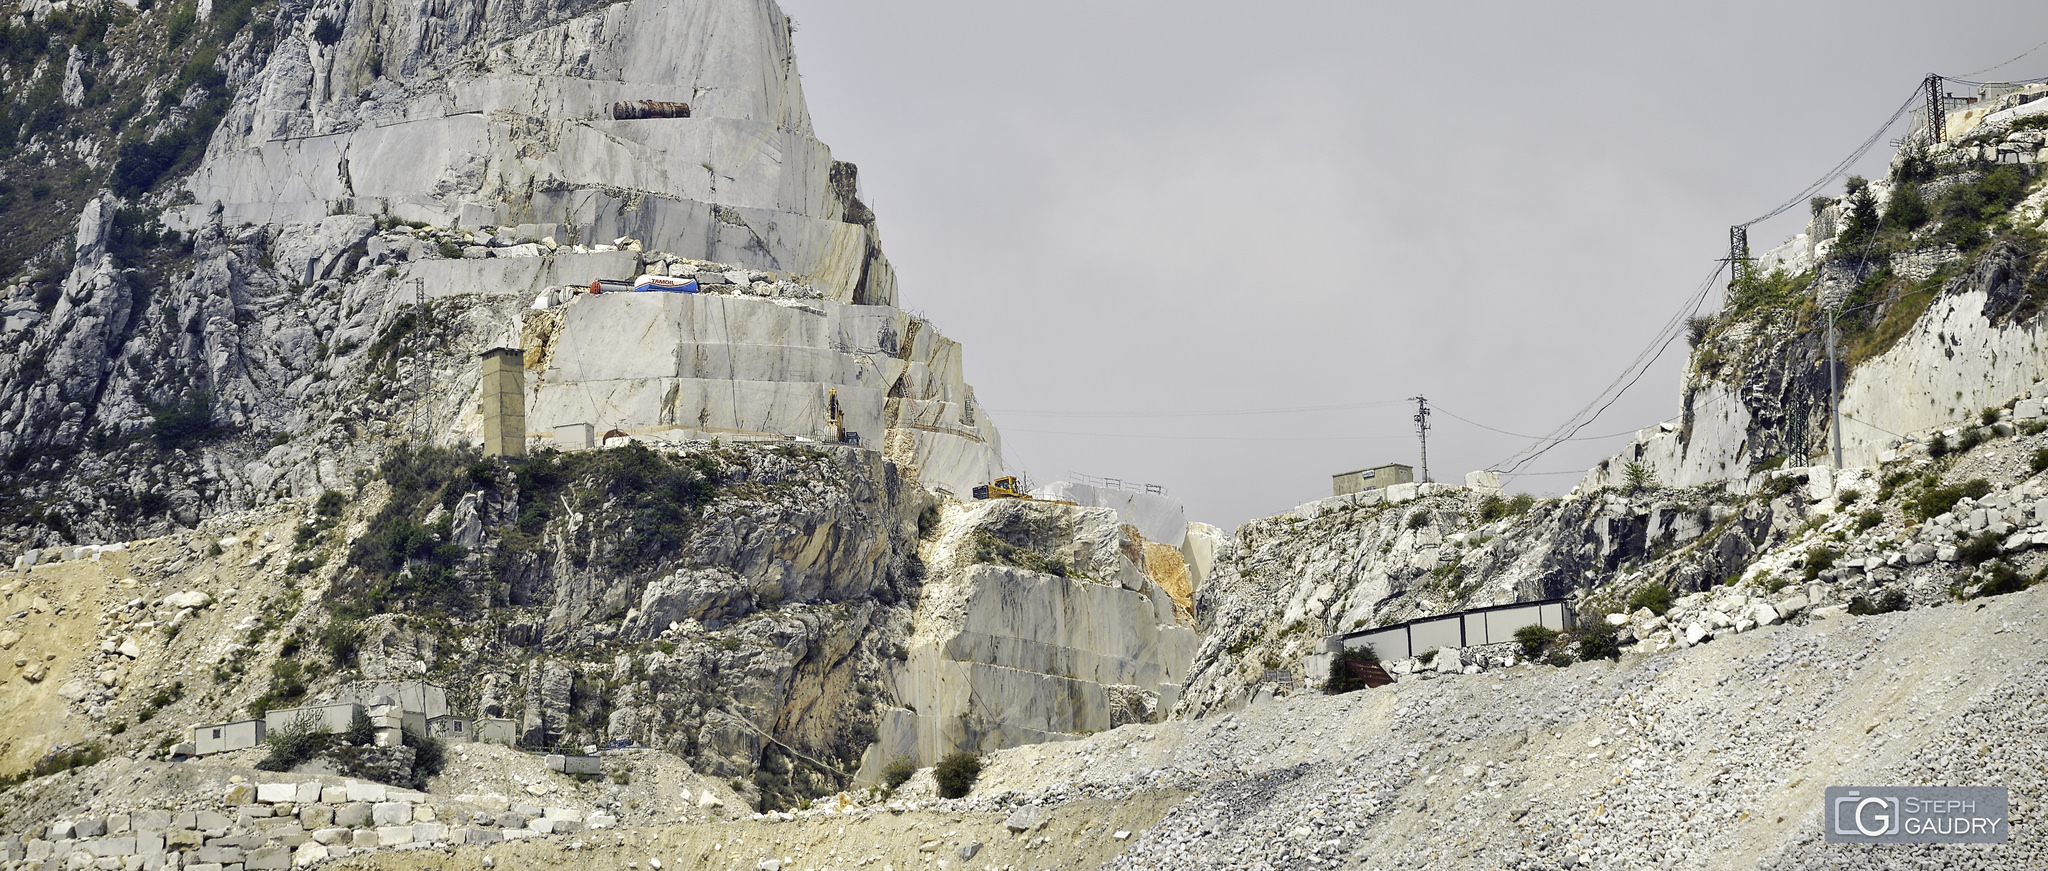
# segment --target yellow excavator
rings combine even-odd
[[[836,388],[828,391],[828,423],[832,428],[835,437],[838,443],[856,445],[861,445],[859,433],[848,433],[845,428],[845,417],[843,409],[836,395]]]
[[[990,484],[973,487],[973,495],[976,500],[997,499],[1031,499],[1020,480],[1013,475],[995,478]]]

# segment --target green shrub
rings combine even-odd
[[[298,765],[312,759],[325,749],[334,736],[325,729],[318,717],[308,714],[294,719],[283,727],[268,734],[265,739],[267,755],[254,766],[260,770],[278,772],[290,771]]]
[[[1880,224],[1874,198],[1869,190],[1867,180],[1857,175],[1849,175],[1845,183],[1847,204],[1842,227],[1837,236],[1836,250],[1846,252],[1865,244],[1878,229]]]
[[[1946,486],[1931,486],[1921,492],[1913,504],[1913,510],[1918,519],[1924,520],[1931,519],[1949,511],[1963,498],[1981,498],[1991,492],[1993,486],[1984,478],[1974,478],[1960,485]]]
[[[1666,613],[1672,605],[1674,596],[1672,591],[1662,584],[1650,584],[1636,590],[1630,597],[1627,603],[1628,610],[1632,612],[1638,609],[1647,608],[1654,614],[1660,616]]]
[[[1578,638],[1578,654],[1580,661],[1592,661],[1598,659],[1618,660],[1620,653],[1616,627],[1607,622],[1604,614],[1592,614],[1582,619],[1582,624],[1576,631]]]
[[[280,658],[271,663],[271,679],[268,690],[249,706],[255,716],[261,716],[272,707],[289,704],[303,698],[307,691],[302,665],[296,659]]]
[[[940,512],[936,505],[927,505],[920,512],[917,522],[918,539],[926,540],[936,533],[941,522]]]
[[[1986,407],[1980,413],[1980,421],[1982,425],[1987,426],[1995,424],[2000,420],[2002,413],[2002,409],[1998,407]]]
[[[1749,473],[1753,475],[1770,471],[1774,471],[1784,466],[1787,460],[1786,456],[1781,454],[1764,458],[1752,463],[1749,467]]]
[[[1943,458],[1954,451],[1954,447],[1948,439],[1945,433],[1935,433],[1928,442],[1928,450],[1930,457],[1937,459]]]
[[[462,247],[450,241],[443,241],[438,246],[437,251],[441,257],[451,259],[460,259],[463,255],[463,251]]]
[[[1012,566],[1043,574],[1068,577],[1071,569],[1061,558],[1044,556],[1028,548],[1013,545],[985,529],[975,531],[975,561],[979,563]]]
[[[970,793],[983,765],[981,757],[976,754],[957,752],[944,757],[934,768],[934,775],[940,795],[945,798],[962,798]]]
[[[2048,470],[2048,447],[2036,449],[2031,455],[2030,464],[2031,471],[2037,474]]]
[[[1986,580],[1972,597],[1980,598],[2019,592],[2027,588],[2031,582],[2010,565],[2002,560],[1991,564],[1986,573]]]
[[[177,7],[169,17],[167,28],[167,40],[170,45],[175,46],[183,42],[190,34],[197,20],[195,4],[187,3]]]
[[[432,737],[415,734],[409,731],[401,730],[403,744],[414,749],[415,753],[413,765],[413,781],[415,789],[425,789],[427,778],[442,772],[446,766],[447,752],[444,743]]]
[[[342,736],[346,744],[357,746],[371,746],[375,740],[375,725],[364,709],[358,708],[353,712],[348,726]]]
[[[1513,636],[1520,645],[1523,658],[1533,660],[1553,641],[1559,636],[1559,632],[1536,623],[1517,629]]]
[[[1558,651],[1551,654],[1543,660],[1545,664],[1555,667],[1562,668],[1568,667],[1576,662],[1571,655],[1562,651]]]
[[[1838,504],[1844,506],[1852,504],[1860,500],[1863,497],[1860,491],[1853,489],[1843,489],[1837,493],[1836,499]]]
[[[1842,554],[1839,550],[1825,546],[1818,546],[1808,549],[1802,561],[1803,576],[1806,581],[1816,580],[1821,573],[1833,567]]]
[[[1859,514],[1855,523],[1855,529],[1859,534],[1882,524],[1884,517],[1882,510],[1870,509]]]
[[[357,660],[360,641],[360,625],[355,621],[337,617],[331,619],[321,631],[321,641],[335,667],[343,667],[353,665]]]
[[[914,775],[917,769],[915,762],[907,757],[899,757],[887,765],[882,772],[884,785],[889,789],[893,790],[900,787]]]
[[[1638,462],[1631,462],[1626,466],[1624,471],[1627,487],[1630,492],[1636,492],[1646,489],[1653,489],[1659,486],[1657,479],[1653,471],[1647,466]]]
[[[2000,538],[1987,530],[1975,536],[1958,546],[1957,553],[1958,559],[1966,565],[1975,566],[1995,558],[1999,554]]]
[[[1379,659],[1375,651],[1369,645],[1345,650],[1333,656],[1329,666],[1324,689],[1326,694],[1339,694],[1367,687],[1364,680],[1353,675],[1351,665],[1377,663]]]
[[[1431,522],[1431,517],[1430,512],[1423,510],[1415,513],[1410,516],[1405,523],[1405,528],[1409,530],[1418,530],[1428,526]]]
[[[5,777],[0,777],[0,789],[9,788],[29,780],[79,768],[90,767],[105,759],[105,750],[101,744],[94,742],[71,748],[53,750],[27,769]]]
[[[326,490],[318,499],[315,506],[315,514],[324,517],[338,517],[347,503],[346,497],[338,491],[332,490]]]
[[[1853,597],[1848,607],[1848,612],[1853,615],[1866,616],[1903,611],[1909,609],[1909,604],[1904,594],[1899,591],[1891,591],[1881,596],[1875,603],[1863,596]]]
[[[167,451],[189,447],[214,435],[216,430],[212,422],[211,396],[207,393],[200,391],[188,394],[182,399],[170,405],[154,410],[151,425],[151,434],[158,445]]]
[[[1489,495],[1483,499],[1480,508],[1480,515],[1483,523],[1524,514],[1535,504],[1535,496],[1524,493],[1505,499],[1498,495]]]

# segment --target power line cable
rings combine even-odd
[[[1432,411],[1443,413],[1455,419],[1482,429],[1516,438],[1531,439],[1540,439],[1544,436],[1535,436],[1515,433],[1489,426],[1469,419],[1443,408],[1440,404],[1433,403],[1431,407]],[[1568,439],[1578,441],[1590,441],[1616,437],[1636,433],[1638,428],[1625,431],[1597,436],[1588,436]]]
[[[1611,395],[1616,399],[1637,381],[1680,333],[1681,325],[1704,301],[1727,264],[1721,261],[1629,366],[1599,394],[1557,428],[1530,445],[1489,467],[1507,472],[1515,471],[1572,436],[1598,418],[1614,401],[1609,401],[1597,411],[1592,410]]]
[[[1006,416],[1105,419],[1128,418],[1173,417],[1241,416],[1347,410],[1406,405],[1407,399],[1357,403],[1244,409],[1227,409],[1192,411],[1095,411],[988,409],[993,413]]]
[[[1513,473],[1572,437],[1595,420],[1632,388],[1679,335],[1678,326],[1685,318],[1695,315],[1723,270],[1731,264],[1723,261],[1644,350],[1644,355],[1656,350],[1645,364],[1643,354],[1610,385],[1563,425],[1517,453],[1491,467],[1507,473]],[[1885,122],[1848,156],[1797,195],[1762,215],[1738,226],[1745,228],[1777,216],[1803,202],[1845,172],[1866,154],[1901,117],[1905,115],[1922,96],[1918,87]],[[1586,418],[1586,411],[1599,403],[1599,409]],[[1625,379],[1627,384],[1616,391],[1614,387]]]
[[[2008,60],[1992,66],[1967,74],[1962,78],[1971,78],[2012,64],[2038,51],[2044,47],[2048,47],[2048,39]]]
[[[1123,438],[1157,440],[1238,441],[1276,442],[1281,441],[1384,441],[1405,440],[1407,436],[1208,436],[1099,433],[1022,429],[1011,429],[1006,432],[1060,435],[1091,438]]]
[[[1799,194],[1760,216],[1738,225],[1745,228],[1775,217],[1808,200],[1844,173],[1867,153],[1899,119],[1912,109],[1914,105],[1922,100],[1922,92],[1917,86],[1913,92],[1887,120],[1848,157],[1834,166],[1822,177],[1802,190]]]

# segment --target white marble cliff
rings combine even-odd
[[[174,211],[173,221],[194,226],[216,215],[226,225],[310,223],[335,214],[382,215],[444,227],[531,227],[563,244],[635,237],[649,249],[806,277],[834,300],[893,305],[896,286],[852,174],[813,134],[795,66],[786,16],[768,0],[630,1],[576,11],[540,3],[520,14],[481,14],[479,1],[438,4],[356,3],[336,9],[343,36],[331,46],[305,36],[284,39],[214,135],[204,164],[189,181],[192,203]],[[688,104],[688,117],[613,120],[615,102],[654,100]]]
[[[771,0],[642,0],[604,5],[547,1],[514,13],[459,0],[430,7],[370,1],[332,10],[342,36],[328,45],[312,36],[313,15],[255,70],[166,222],[186,228],[268,225],[278,271],[308,284],[343,275],[381,295],[382,322],[419,299],[510,297],[539,303],[505,328],[503,342],[528,346],[528,435],[543,441],[565,423],[639,436],[836,439],[827,410],[835,392],[850,430],[932,489],[963,495],[1002,472],[999,437],[964,379],[962,346],[897,307],[897,286],[851,164],[838,162],[813,134],[792,52],[789,20]],[[697,276],[706,294],[580,295],[567,291],[599,279],[630,280],[644,272]],[[481,432],[476,412],[465,405],[435,437],[459,440]],[[662,101],[661,118],[617,108],[630,101]]]

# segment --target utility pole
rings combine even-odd
[[[1831,432],[1834,466],[1837,470],[1843,468],[1841,421],[1839,406],[1838,379],[1838,363],[1836,347],[1835,310],[1831,308],[1827,313],[1826,334],[1831,420]]]
[[[1942,92],[1943,78],[1936,74],[1928,74],[1923,82],[1927,120],[1927,136],[1924,145],[1931,146],[1940,142],[1945,138],[1945,102]]]
[[[1730,251],[1728,259],[1730,266],[1730,287],[1736,287],[1751,271],[1751,260],[1746,226],[1737,225],[1730,228]]]
[[[1429,420],[1430,410],[1427,405],[1427,399],[1423,396],[1410,397],[1418,403],[1417,410],[1413,418],[1420,441],[1421,452],[1420,457],[1420,481],[1425,483],[1430,481],[1427,462],[1427,434],[1430,428]]]

